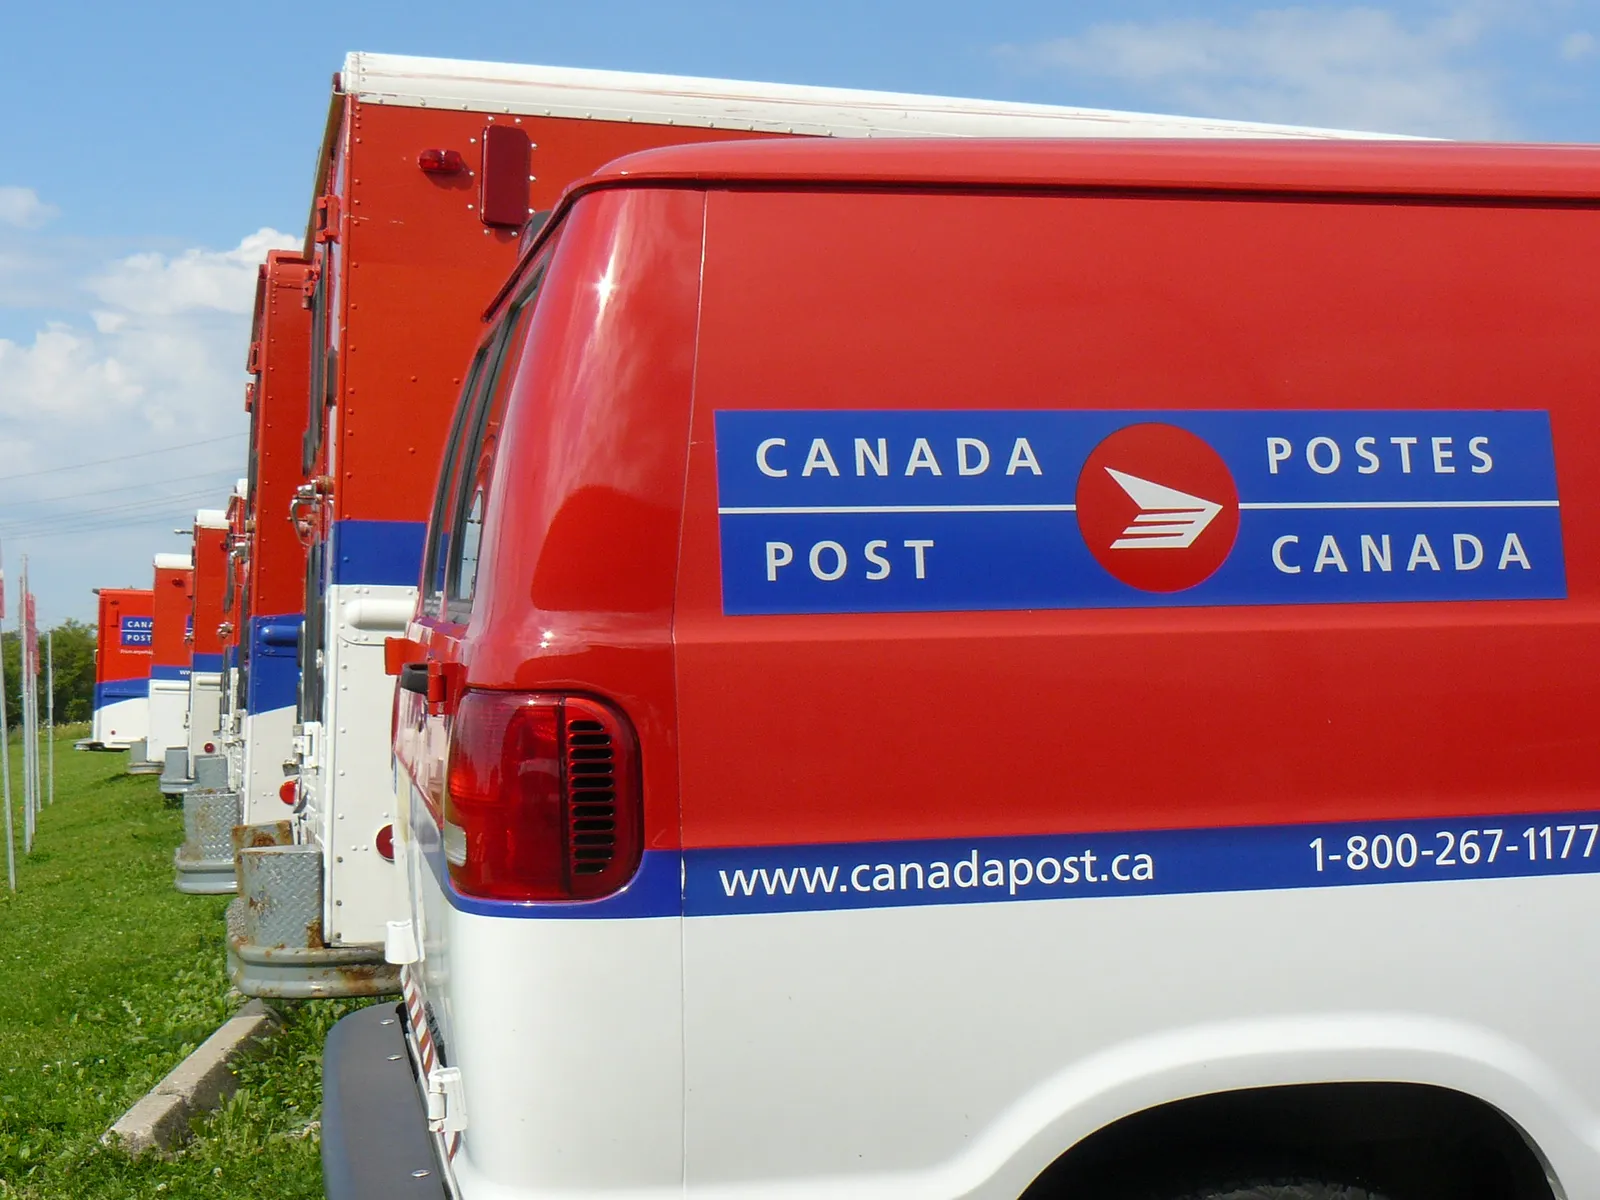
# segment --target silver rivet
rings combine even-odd
[[[428,1177],[431,1173],[428,1169],[419,1169],[411,1172],[412,1177],[420,1179]]]

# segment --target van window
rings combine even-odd
[[[475,590],[488,485],[509,389],[506,365],[522,343],[545,272],[545,264],[539,265],[528,283],[518,295],[501,324],[501,332],[493,347],[493,360],[471,421],[460,432],[459,457],[461,464],[451,527],[451,546],[446,577],[446,616],[463,621],[470,613]]]
[[[323,709],[323,689],[324,645],[326,630],[322,583],[326,543],[319,539],[312,546],[307,554],[305,594],[305,619],[300,642],[300,682],[297,711],[299,722],[304,723],[321,721]]]
[[[330,343],[329,273],[333,264],[325,252],[318,260],[312,299],[312,326],[308,405],[308,423],[302,440],[302,474],[309,476],[321,451],[324,432],[325,408],[333,396],[337,353]]]
[[[436,494],[430,516],[428,538],[424,552],[421,584],[422,613],[437,616],[443,613],[443,600],[450,541],[446,525],[452,514],[452,499],[456,493],[460,466],[461,432],[476,404],[479,384],[485,375],[484,364],[492,348],[492,342],[480,348],[474,357],[459,398],[444,453]]]

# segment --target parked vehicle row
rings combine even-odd
[[[1591,425],[1600,370],[1600,154],[1591,149],[1447,146],[1315,130],[988,102],[353,54],[335,82],[305,246],[262,265],[248,357],[249,474],[226,509],[197,518],[193,564],[157,558],[153,594],[102,591],[95,741],[113,747],[135,732],[140,622],[150,623],[147,750],[185,795],[180,890],[238,890],[227,926],[229,974],[246,995],[398,997],[341,1020],[326,1045],[322,1134],[327,1195],[501,1198],[594,1195],[1547,1198],[1600,1194],[1600,1048],[1583,1032],[1600,961],[1580,934],[1597,889],[1596,576],[1584,491],[1600,474]],[[180,592],[218,637],[172,655]],[[184,670],[189,735],[173,733],[172,697]]]

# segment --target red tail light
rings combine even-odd
[[[466,165],[463,156],[457,150],[436,148],[422,150],[418,157],[418,166],[424,172],[430,174],[449,175],[458,173],[464,170]]]
[[[280,800],[286,805],[294,805],[297,801],[297,782],[293,779],[288,779],[283,782],[278,790]]]
[[[637,871],[642,851],[642,810],[635,737],[625,717],[598,701],[566,695],[470,691],[463,693],[452,723],[444,813],[444,847],[453,884],[465,895],[508,900],[585,900],[607,895],[624,886]]]

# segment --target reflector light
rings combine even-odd
[[[636,739],[624,716],[598,701],[572,696],[468,690],[463,694],[452,723],[442,826],[445,855],[454,887],[463,894],[486,898],[523,901],[589,900],[610,894],[624,886],[637,870],[642,852],[642,797],[638,780]]]
[[[287,805],[295,805],[297,798],[297,781],[293,779],[288,779],[281,784],[278,793],[281,801]]]
[[[425,149],[418,155],[418,166],[425,173],[439,175],[457,174],[465,169],[465,162],[462,155],[458,151],[447,149]]]
[[[216,748],[214,742],[206,742],[203,746],[203,752],[208,755],[215,753]]]
[[[380,856],[386,861],[391,862],[395,860],[394,837],[394,828],[392,824],[386,824],[378,832],[375,839],[375,847]]]

